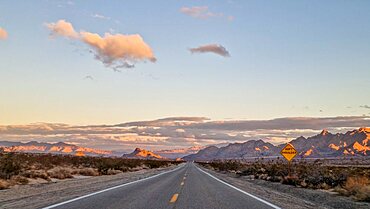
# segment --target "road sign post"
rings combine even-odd
[[[290,177],[291,173],[291,160],[297,155],[297,151],[296,150],[292,144],[288,143],[281,151],[280,153],[288,162],[288,177]]]

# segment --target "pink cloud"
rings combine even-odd
[[[74,29],[71,23],[68,22],[64,20],[60,20],[55,23],[47,23],[46,26],[51,32],[51,35],[54,36],[61,36],[69,38],[78,38],[79,36],[79,35]]]
[[[148,61],[153,62],[157,61],[150,46],[144,42],[143,38],[138,34],[129,35],[105,33],[103,37],[98,34],[85,31],[76,32],[72,24],[64,20],[60,20],[55,23],[47,23],[46,25],[53,36],[61,36],[77,40],[87,44],[94,54],[96,59],[100,60],[105,66],[110,67],[116,70],[119,68],[133,68],[135,63]]]
[[[7,38],[8,36],[8,34],[6,30],[0,27],[0,39],[4,39],[3,40]]]
[[[214,17],[218,17],[225,18],[230,21],[231,21],[235,18],[232,16],[228,16],[226,17],[223,13],[219,13],[211,12],[208,7],[209,6],[195,6],[191,7],[182,7],[180,10],[181,13],[185,14],[194,18],[201,19],[206,19]]]

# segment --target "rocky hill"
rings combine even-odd
[[[133,152],[128,154],[125,154],[121,157],[125,158],[134,159],[149,159],[158,160],[167,159],[163,157],[150,151],[144,149],[138,148],[136,148]]]

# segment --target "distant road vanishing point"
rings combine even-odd
[[[278,209],[279,207],[220,180],[198,167],[193,163],[186,163],[172,170],[160,174],[136,181],[120,185],[96,192],[63,202],[46,207],[44,209],[56,208],[57,209],[100,209],[104,208],[111,209],[186,209],[192,208],[197,209],[241,209],[245,208],[252,209],[269,209],[273,208]]]

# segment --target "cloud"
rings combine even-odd
[[[370,109],[370,106],[368,105],[361,105],[358,107],[363,108]]]
[[[216,17],[223,18],[229,21],[233,21],[234,20],[234,16],[229,15],[225,16],[223,13],[219,13],[211,12],[208,7],[209,6],[195,6],[191,7],[184,7],[180,8],[180,12],[194,18],[201,19],[206,19]]]
[[[226,48],[221,45],[215,44],[210,44],[206,45],[200,46],[196,48],[191,48],[189,49],[191,53],[214,53],[224,57],[230,57],[230,55]]]
[[[72,24],[64,20],[60,20],[55,23],[47,23],[46,26],[51,32],[51,36],[62,36],[80,41],[86,44],[90,48],[96,59],[102,62],[107,67],[117,70],[120,68],[133,68],[135,63],[149,61],[155,63],[156,59],[152,50],[149,45],[145,43],[142,37],[138,34],[129,35],[105,33],[103,37],[98,34],[85,31],[76,32]]]
[[[94,80],[94,78],[92,76],[88,75],[84,77],[84,80]]]
[[[94,18],[106,20],[110,20],[112,18],[99,14],[93,14],[92,17]]]
[[[276,144],[284,143],[292,139],[302,136],[308,137],[320,133],[322,129],[327,129],[333,133],[349,131],[361,127],[370,127],[370,116],[350,116],[346,117],[332,117],[314,118],[308,117],[286,118],[280,118],[268,120],[253,120],[213,121],[203,117],[177,117],[165,118],[148,121],[140,121],[111,125],[98,125],[76,126],[66,124],[46,123],[39,123],[24,125],[0,125],[0,140],[21,141],[29,141],[36,140],[42,142],[72,142],[84,146],[102,149],[121,150],[133,149],[136,147],[140,147],[154,150],[191,147],[195,145],[199,145],[203,146],[211,144],[238,142],[242,142],[261,139]]]
[[[209,120],[209,118],[203,117],[167,117],[169,118],[164,118],[155,120],[147,121],[141,121],[125,123],[116,125],[117,126],[127,127],[132,126],[149,126],[153,127],[162,126],[175,126],[189,124],[201,122],[203,122],[207,120]]]
[[[194,124],[189,125],[189,127],[200,129],[229,130],[238,130],[242,131],[247,130],[278,130],[301,129],[313,129],[317,130],[329,128],[352,127],[357,127],[370,126],[370,117],[364,116],[347,116],[345,117],[325,117],[321,118],[305,117],[300,117],[280,118],[269,120],[254,120],[232,121],[213,121],[204,123]]]
[[[1,40],[7,39],[8,35],[7,31],[4,29],[0,27],[0,40],[3,39]]]
[[[192,7],[184,7],[180,8],[180,12],[194,18],[201,19],[206,19],[214,17],[220,17],[225,18],[230,21],[231,21],[235,18],[233,16],[229,16],[225,17],[226,16],[222,13],[215,13],[210,11],[208,7],[209,6],[196,6]]]
[[[65,20],[61,19],[63,20],[60,20],[55,23],[47,23],[45,24],[48,29],[50,30],[51,34],[51,36],[60,36],[70,38],[78,38],[79,36],[79,34],[74,30],[73,25]]]
[[[133,35],[129,35],[115,34],[105,33],[104,38],[95,33],[85,32],[84,31],[80,33],[81,35],[81,40],[88,45],[94,50],[95,54],[95,58],[103,62],[107,67],[120,68],[124,67],[128,68],[133,67],[133,63],[141,61],[148,61],[155,62],[157,58],[155,58],[152,50],[144,41],[141,36],[137,34]]]

